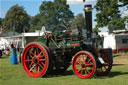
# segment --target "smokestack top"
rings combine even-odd
[[[92,11],[93,7],[92,9],[92,5],[88,4],[90,5],[85,5],[84,7],[84,11],[87,12],[88,12]]]

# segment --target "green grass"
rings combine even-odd
[[[114,66],[113,67],[111,72],[108,76],[96,77],[95,77],[91,79],[81,79],[74,75],[72,71],[72,67],[70,65],[70,68],[66,71],[65,75],[51,75],[45,78],[32,78],[27,75],[24,71],[21,65],[21,64],[14,65],[10,65],[10,61],[9,57],[3,56],[5,57],[0,58],[0,85],[128,85],[128,64],[121,63],[117,64]],[[115,61],[119,61],[123,59],[124,61],[124,59],[128,61],[128,54],[127,56],[122,55],[122,56],[115,57],[114,60]]]

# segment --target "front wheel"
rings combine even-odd
[[[84,79],[93,77],[95,75],[96,69],[96,61],[94,57],[90,52],[86,51],[81,51],[77,53],[76,53],[72,61],[72,67],[75,74],[77,76],[80,78]]]

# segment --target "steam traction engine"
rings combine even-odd
[[[43,77],[47,75],[47,74],[62,73],[66,71],[66,69],[70,66],[71,60],[72,62],[72,68],[74,72],[74,74],[80,78],[90,78],[94,76],[95,74],[98,75],[105,75],[109,73],[112,67],[112,59],[108,52],[107,52],[103,49],[97,49],[95,45],[96,42],[95,41],[92,37],[92,18],[91,5],[85,5],[84,10],[85,11],[86,27],[83,29],[79,28],[77,34],[76,32],[74,33],[70,30],[67,29],[63,26],[56,26],[51,33],[45,32],[45,36],[40,38],[35,42],[33,42],[29,44],[25,47],[23,51],[21,61],[22,59],[22,65],[24,70],[29,76],[34,77]],[[83,36],[86,34],[88,36]],[[86,32],[84,31],[86,28]]]

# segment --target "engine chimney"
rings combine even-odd
[[[85,28],[87,31],[87,39],[90,39],[91,38],[92,28],[92,6],[90,5],[86,5],[84,6],[85,16],[86,28]]]

